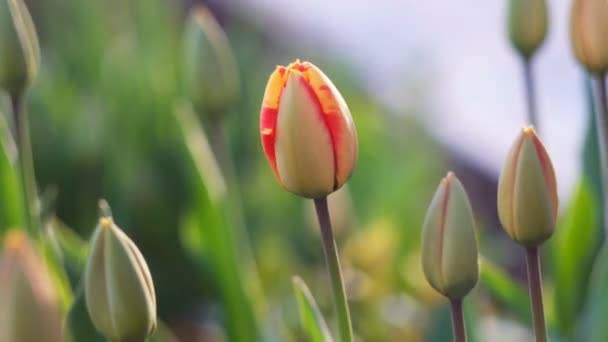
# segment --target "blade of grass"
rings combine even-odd
[[[238,239],[235,233],[234,228],[227,224],[224,208],[226,199],[226,190],[223,178],[211,151],[206,137],[202,128],[191,108],[186,104],[177,105],[175,112],[185,151],[191,171],[192,185],[195,189],[196,217],[198,227],[201,231],[199,237],[204,240],[203,244],[208,252],[208,258],[216,275],[225,311],[225,321],[230,341],[242,342],[259,340],[259,332],[252,303],[245,287],[246,281],[242,276],[248,272],[242,269],[239,253]]]
[[[485,258],[481,258],[480,277],[481,284],[502,304],[509,308],[510,310],[519,321],[528,324],[531,320],[531,316],[527,291],[521,284],[514,282],[508,274],[502,269]]]
[[[308,342],[331,342],[333,341],[327,325],[320,311],[314,298],[304,281],[299,276],[294,276],[292,280],[299,311],[301,325],[308,338]]]
[[[17,151],[14,142],[11,137],[10,131],[4,116],[0,112],[0,234],[9,228],[23,228],[26,222],[25,211],[23,207],[24,201],[22,196],[20,178],[18,167]]]

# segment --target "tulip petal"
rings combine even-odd
[[[514,191],[514,181],[522,145],[524,141],[524,136],[523,134],[518,137],[517,142],[512,147],[508,154],[499,180],[497,202],[499,218],[504,227],[514,227],[514,211],[513,207]],[[511,233],[514,234],[514,239],[517,239],[517,230],[516,226]]]
[[[260,130],[263,149],[273,172],[276,178],[282,183],[277,170],[276,155],[275,156],[276,129],[278,109],[280,97],[284,87],[286,79],[286,68],[282,66],[278,66],[269,78],[264,95],[260,117]]]
[[[330,133],[324,121],[319,102],[310,86],[300,71],[293,69],[288,69],[287,81],[283,92],[280,97],[280,101],[275,133],[276,164],[279,178],[286,189],[303,196],[313,198],[331,193],[335,187],[335,168],[334,155]]]
[[[573,3],[571,21],[571,32],[574,51],[577,58],[588,70],[595,72],[605,72],[608,68],[608,41],[605,39],[608,34],[608,2],[604,0],[575,0]]]
[[[543,168],[537,154],[536,146],[530,138],[524,140],[521,150],[514,187],[514,198],[518,199],[514,201],[513,214],[518,231],[519,242],[528,245],[537,244],[545,240],[551,236],[555,225],[555,205],[549,190]],[[521,230],[525,229],[525,233]]]
[[[474,222],[472,210],[466,192],[458,179],[450,172],[441,182],[430,204],[425,218],[422,239],[422,266],[426,278],[433,288],[447,297],[455,299],[464,297],[476,284],[478,277],[478,256]]]
[[[320,69],[308,62],[303,62],[302,65],[303,72],[302,73],[309,83],[320,104],[323,117],[331,136],[335,156],[336,178],[335,189],[341,187],[348,179],[352,173],[357,160],[358,149],[356,129],[349,109],[345,101],[340,93],[331,81]]]
[[[476,285],[478,277],[478,255],[474,221],[472,209],[465,190],[461,182],[451,172],[447,177],[449,199],[444,210],[444,225],[441,267],[444,279],[444,291],[452,298],[462,298]]]

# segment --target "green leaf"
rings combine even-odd
[[[89,316],[86,306],[84,291],[80,288],[67,316],[67,330],[74,342],[80,341],[95,342],[106,342],[105,338],[97,332]]]
[[[78,234],[68,227],[56,217],[52,217],[49,221],[47,234],[48,238],[52,243],[63,264],[71,283],[72,287],[76,288],[78,284],[86,263],[89,247],[88,242],[82,239]]]
[[[24,202],[18,166],[18,159],[16,147],[11,137],[11,134],[4,116],[1,112],[0,115],[0,234],[10,228],[23,228],[25,224],[25,217]]]
[[[299,276],[294,276],[292,279],[300,316],[301,325],[308,337],[308,342],[331,342],[332,338],[327,325],[320,311],[314,298],[304,281]]]
[[[583,319],[578,327],[577,334],[577,341],[608,341],[608,326],[606,323],[606,317],[608,317],[608,296],[606,296],[606,284],[608,284],[608,248],[605,244],[599,253],[591,275],[589,290],[583,313],[582,315]]]
[[[531,321],[531,316],[528,293],[524,287],[511,279],[507,273],[499,267],[487,259],[482,257],[480,271],[480,283],[502,304],[509,308],[514,315],[516,319],[527,324]]]
[[[230,341],[243,342],[259,340],[259,332],[251,299],[246,287],[248,283],[243,275],[247,274],[247,270],[242,267],[246,264],[240,257],[239,239],[235,227],[229,225],[225,214],[226,198],[226,188],[223,177],[218,166],[202,127],[190,106],[186,104],[176,106],[175,113],[180,134],[183,139],[184,154],[186,158],[191,175],[195,206],[194,221],[195,225],[200,231],[198,235],[190,231],[185,234],[192,238],[197,236],[200,240],[199,247],[204,249],[204,253],[194,253],[193,257],[205,259],[198,261],[200,265],[210,264],[217,282],[225,312],[225,323]],[[191,242],[190,248],[198,244]]]
[[[589,279],[593,264],[601,243],[601,229],[598,204],[591,189],[589,181],[583,179],[579,185],[574,196],[557,229],[555,235],[551,241],[552,253],[551,257],[555,287],[554,295],[555,319],[555,328],[563,337],[572,338],[575,331],[575,326],[582,310],[587,293]]]

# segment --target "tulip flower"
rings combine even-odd
[[[135,245],[120,228],[115,225],[110,216],[105,216],[100,219],[91,241],[91,248],[84,274],[84,284],[87,309],[95,328],[102,334],[111,341],[144,341],[153,331],[156,325],[156,302],[153,282],[145,260]]]
[[[475,231],[475,224],[472,209],[466,191],[454,173],[450,172],[442,180],[428,208],[424,222],[421,247],[423,272],[428,282],[440,293],[450,299],[452,314],[454,337],[454,341],[461,342],[467,341],[462,306],[462,300],[475,286],[479,277],[477,242]]]
[[[276,178],[286,190],[308,198],[321,198],[340,188],[351,176],[357,160],[357,135],[354,123],[347,105],[338,90],[323,72],[311,63],[296,61],[285,67],[279,65],[270,77],[265,91],[260,118],[261,140],[266,157]]]
[[[573,0],[571,15],[571,38],[574,51],[576,57],[581,64],[592,73],[604,73],[608,71],[608,1],[604,0]]]
[[[515,50],[521,55],[525,89],[527,110],[527,123],[538,127],[537,111],[535,91],[535,83],[532,60],[534,54],[542,44],[545,39],[547,33],[548,19],[546,0],[510,0],[509,5],[508,28],[510,41]]]
[[[35,77],[38,71],[40,55],[37,36],[31,17],[23,0],[0,0],[0,87],[5,89],[12,96],[20,96],[28,85]]]
[[[528,274],[528,281],[536,341],[547,341],[542,294],[542,280],[538,247],[554,233],[558,207],[558,199],[556,179],[551,160],[543,144],[532,127],[526,127],[521,132],[508,155],[499,179],[498,190],[498,210],[499,218],[505,230],[512,239],[526,248],[526,258]]]
[[[431,286],[445,296],[451,299],[461,299],[474,288],[478,280],[478,256],[474,217],[468,197],[464,188],[456,176],[451,171],[441,182],[428,208],[424,223],[421,248],[422,248],[422,264],[424,273]]]
[[[260,129],[262,145],[267,159],[276,178],[286,190],[301,196],[314,199],[328,271],[330,277],[340,334],[342,342],[353,342],[352,327],[339,259],[331,224],[327,202],[327,195],[341,188],[350,177],[357,161],[358,142],[354,123],[349,110],[342,96],[326,75],[313,64],[297,60],[286,67],[278,66],[269,78],[263,100],[260,117]]]
[[[212,118],[216,118],[232,106],[238,97],[238,68],[227,36],[212,14],[206,7],[199,5],[192,9],[187,20],[184,36],[183,50],[184,54],[183,76],[186,84],[186,89],[193,104],[198,112]]]
[[[57,293],[47,269],[43,261],[35,250],[32,244],[22,231],[9,231],[6,236],[4,243],[4,249],[0,259],[0,341],[31,342],[63,342],[62,320]]]
[[[511,238],[524,246],[533,247],[540,245],[553,234],[557,217],[558,201],[556,178],[551,160],[543,144],[532,127],[526,127],[521,132],[509,153],[500,176],[498,187],[498,214],[503,227]]]
[[[514,48],[525,58],[530,58],[543,42],[547,33],[547,24],[548,20],[547,9],[547,5],[545,0],[511,0],[509,4],[509,16],[508,21],[509,37]]]

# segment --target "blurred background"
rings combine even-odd
[[[279,0],[138,0],[120,1],[28,0],[42,47],[42,69],[27,98],[38,183],[46,206],[56,217],[54,224],[78,234],[70,238],[87,240],[96,225],[98,198],[108,199],[116,221],[134,240],[147,260],[155,282],[160,319],[178,341],[304,341],[292,288],[292,276],[299,275],[306,281],[330,324],[334,320],[331,299],[312,203],[284,191],[274,179],[261,150],[259,134],[259,111],[266,81],[276,65],[285,65],[297,58],[315,63],[331,78],[348,103],[358,129],[360,152],[358,166],[348,185],[329,199],[343,265],[355,332],[361,341],[447,341],[452,338],[448,302],[432,290],[423,277],[419,259],[419,237],[425,211],[438,183],[448,170],[455,170],[470,194],[477,217],[482,261],[481,281],[465,304],[471,341],[530,341],[531,335],[523,250],[510,241],[499,226],[495,205],[497,178],[508,149],[526,118],[520,60],[509,45],[506,32],[506,1],[462,1],[458,2],[309,0],[285,3]],[[571,54],[568,33],[569,0],[551,0],[549,37],[534,61],[539,101],[540,131],[554,160],[561,197],[561,217],[558,233],[543,251],[547,320],[554,340],[576,341],[591,329],[604,329],[600,323],[608,304],[598,297],[608,267],[594,267],[601,242],[596,148],[587,80]],[[189,106],[183,79],[183,29],[189,9],[196,4],[206,5],[226,32],[238,65],[240,97],[229,106],[211,114]],[[83,326],[81,341],[94,341],[96,337],[87,335],[86,314],[77,312],[69,318]],[[70,276],[75,289],[79,289],[79,262],[76,256]]]

